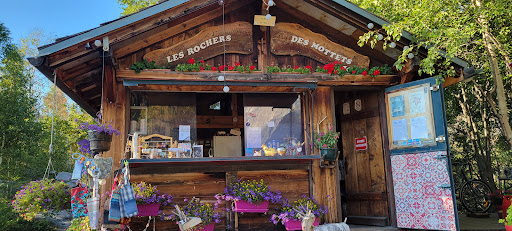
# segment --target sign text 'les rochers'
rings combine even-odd
[[[175,44],[170,47],[152,51],[144,55],[143,59],[148,59],[154,61],[159,65],[164,65],[168,64],[175,65],[186,62],[189,59],[204,60],[223,54],[225,49],[226,53],[249,54],[253,53],[252,25],[247,22],[234,22],[236,23],[226,24],[223,29],[222,25],[218,26],[209,27],[201,31],[192,37]]]
[[[178,53],[173,54],[166,57],[167,58],[167,62],[171,63],[179,60],[184,58],[186,53],[187,56],[190,56],[203,50],[209,47],[210,46],[220,43],[226,42],[230,42],[231,40],[231,35],[222,36],[224,35],[222,35],[217,37],[211,38],[193,47],[187,48],[186,51],[181,51]]]
[[[368,68],[370,61],[368,57],[360,54],[349,48],[340,45],[329,40],[326,36],[312,31],[298,24],[290,23],[276,23],[276,25],[271,28],[271,52],[277,55],[299,55],[306,56],[323,63],[329,63],[337,61],[341,62],[342,64],[351,65]]]

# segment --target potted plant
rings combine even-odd
[[[505,219],[499,219],[499,223],[503,223],[504,224],[507,231],[512,231],[512,206],[509,206],[509,207],[506,212],[507,212]]]
[[[112,127],[112,125],[103,123],[101,121],[101,114],[99,114],[94,123],[90,123],[86,122],[82,123],[79,127],[79,129],[88,131],[89,148],[93,153],[97,153],[110,150],[110,144],[112,140],[112,135],[118,135],[121,133]]]
[[[168,67],[164,66],[160,66],[156,65],[155,61],[153,61],[149,59],[144,59],[144,60],[140,62],[136,62],[130,66],[130,70],[134,70],[136,73],[140,73],[141,70],[150,69],[168,69]]]
[[[318,133],[314,135],[315,137],[315,142],[314,140],[315,145],[320,151],[321,157],[322,155],[323,160],[329,161],[333,161],[336,159],[337,155],[337,142],[339,138],[340,133],[338,132],[334,132],[331,125],[329,125],[329,131],[325,133]]]
[[[196,217],[201,218],[201,223],[197,226],[189,231],[213,231],[215,224],[221,222],[221,214],[215,211],[218,209],[218,203],[213,204],[201,202],[200,199],[196,198],[189,200],[186,197],[183,201],[188,202],[185,206],[180,209],[187,217]],[[170,220],[178,222],[180,218],[176,214],[168,215],[163,214],[163,220]]]
[[[172,196],[166,193],[160,194],[156,187],[146,183],[147,182],[142,182],[138,183],[131,183],[134,191],[137,207],[139,214],[136,216],[157,216],[159,213],[160,204],[166,206],[170,204],[172,200]]]
[[[52,214],[66,209],[70,209],[70,202],[71,196],[67,184],[61,181],[57,181],[48,179],[43,179],[45,180],[33,181],[21,187],[22,189],[17,192],[12,200],[11,205],[15,212],[19,213],[22,218],[29,221],[33,219],[38,214]]]
[[[279,191],[272,192],[269,186],[262,180],[259,181],[255,180],[247,180],[245,181],[239,180],[230,186],[232,187],[225,188],[224,194],[215,196],[219,199],[223,199],[227,201],[234,201],[235,206],[234,207],[236,212],[259,213],[264,213],[268,211],[269,201],[273,203],[279,203],[282,197]]]
[[[283,200],[282,206],[280,210],[276,213],[272,215],[270,221],[276,225],[279,221],[285,226],[286,230],[302,230],[301,223],[301,218],[298,213],[300,212],[306,215],[310,209],[312,213],[315,217],[314,226],[318,226],[320,222],[321,217],[328,211],[326,206],[321,206],[314,198],[303,195],[302,198],[291,203],[287,199]]]
[[[175,70],[178,72],[198,72],[206,70],[206,71],[211,69],[212,68],[210,65],[206,64],[204,60],[199,61],[201,62],[196,62],[195,60],[191,58],[184,64],[179,64],[177,65]]]

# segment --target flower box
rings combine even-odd
[[[284,223],[286,230],[302,230],[302,228],[301,221],[294,219],[292,219]],[[318,226],[320,222],[320,218],[316,218],[313,224],[314,226]]]
[[[236,212],[253,213],[264,213],[268,211],[268,207],[269,203],[268,201],[262,201],[261,204],[255,204],[242,200],[239,200],[235,201],[235,210]]]
[[[512,231],[512,225],[505,225],[505,227],[506,231]]]
[[[160,205],[159,203],[152,203],[150,204],[137,204],[137,208],[139,213],[137,216],[141,217],[148,216],[157,216],[159,211]]]
[[[214,229],[215,223],[211,223],[207,225],[199,225],[195,227],[191,230],[202,231],[213,231]],[[181,231],[181,229],[179,230]]]

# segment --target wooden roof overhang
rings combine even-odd
[[[122,70],[117,72],[117,80],[123,82],[124,86],[128,87],[133,90],[176,91],[205,92],[222,92],[224,86],[229,86],[231,92],[299,92],[316,89],[319,86],[391,86],[400,83],[400,77],[392,75],[375,77],[358,75],[347,75],[340,78],[326,74],[277,74],[255,73],[248,74],[240,73],[219,73],[187,72],[176,72],[168,70],[148,70],[138,73],[128,70]],[[225,76],[225,81],[219,83],[218,76]]]
[[[39,48],[39,56],[28,59],[32,64],[53,82],[53,73],[57,73],[57,86],[89,113],[93,115],[99,110],[101,102],[102,75],[113,78],[118,82],[131,77],[129,71],[120,70],[118,60],[132,56],[162,41],[178,34],[190,31],[206,22],[219,19],[225,14],[262,7],[261,1],[253,0],[225,0],[224,10],[217,0],[175,0],[165,1],[135,13],[101,25],[96,28],[74,35],[59,39],[54,43]],[[362,47],[357,46],[357,39],[368,30],[367,25],[371,22],[377,25],[375,29],[381,28],[385,21],[344,0],[279,0],[272,10],[272,15],[278,15],[283,21],[296,22],[336,40],[340,45],[350,48],[369,57],[377,63],[392,65],[401,52],[402,47],[407,45],[412,35],[405,33],[395,49],[383,49],[380,43],[373,49],[366,45]],[[363,84],[380,86],[389,85],[390,82],[380,83],[374,79],[372,83],[364,83],[357,79],[349,80],[350,77],[344,77],[339,80],[329,79],[325,76],[301,76],[293,75],[296,79],[284,81],[298,82],[311,81],[319,85],[359,85]],[[256,74],[245,75],[240,73],[240,81],[246,81],[256,77],[261,80],[250,80],[256,83],[261,82],[282,82],[287,76]],[[199,77],[193,74],[168,73],[155,75],[151,75],[171,81],[198,81],[189,79]],[[141,84],[137,86],[130,86],[131,89],[178,89],[176,85]],[[110,45],[109,52],[103,52],[101,47],[94,47],[94,40],[102,40],[107,37]],[[403,81],[408,79],[407,73],[415,72],[414,62],[400,73]],[[200,85],[184,84],[179,89],[194,90]],[[274,85],[275,89],[293,91],[295,87]],[[232,91],[237,89],[241,91],[248,90],[252,86],[233,86]],[[146,80],[149,74],[143,73],[136,77],[141,80]],[[220,91],[218,85],[210,85],[212,91]],[[418,56],[426,56],[426,50],[422,50]],[[102,69],[104,63],[111,68]],[[87,43],[93,49],[85,49]],[[206,89],[206,85],[202,85],[202,89]],[[460,66],[465,64],[462,60]]]

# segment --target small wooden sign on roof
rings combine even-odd
[[[270,19],[267,19],[265,15],[255,15],[254,18],[254,25],[265,26],[275,26],[276,18],[275,16],[271,16]]]
[[[349,48],[340,45],[329,40],[328,38],[321,34],[315,33],[308,29],[298,24],[290,23],[277,23],[271,30],[271,52],[277,55],[301,55],[309,57],[323,63],[330,63],[336,61],[348,66],[356,66],[368,68],[370,60],[369,57],[361,55]]]
[[[252,25],[248,22],[235,22],[235,23],[210,27],[200,32],[191,38],[178,43],[170,47],[149,52],[142,58],[155,61],[157,65],[164,65],[168,64],[175,65],[185,63],[188,59],[203,60],[211,58],[224,53],[224,48],[226,53],[249,54],[253,52]]]

